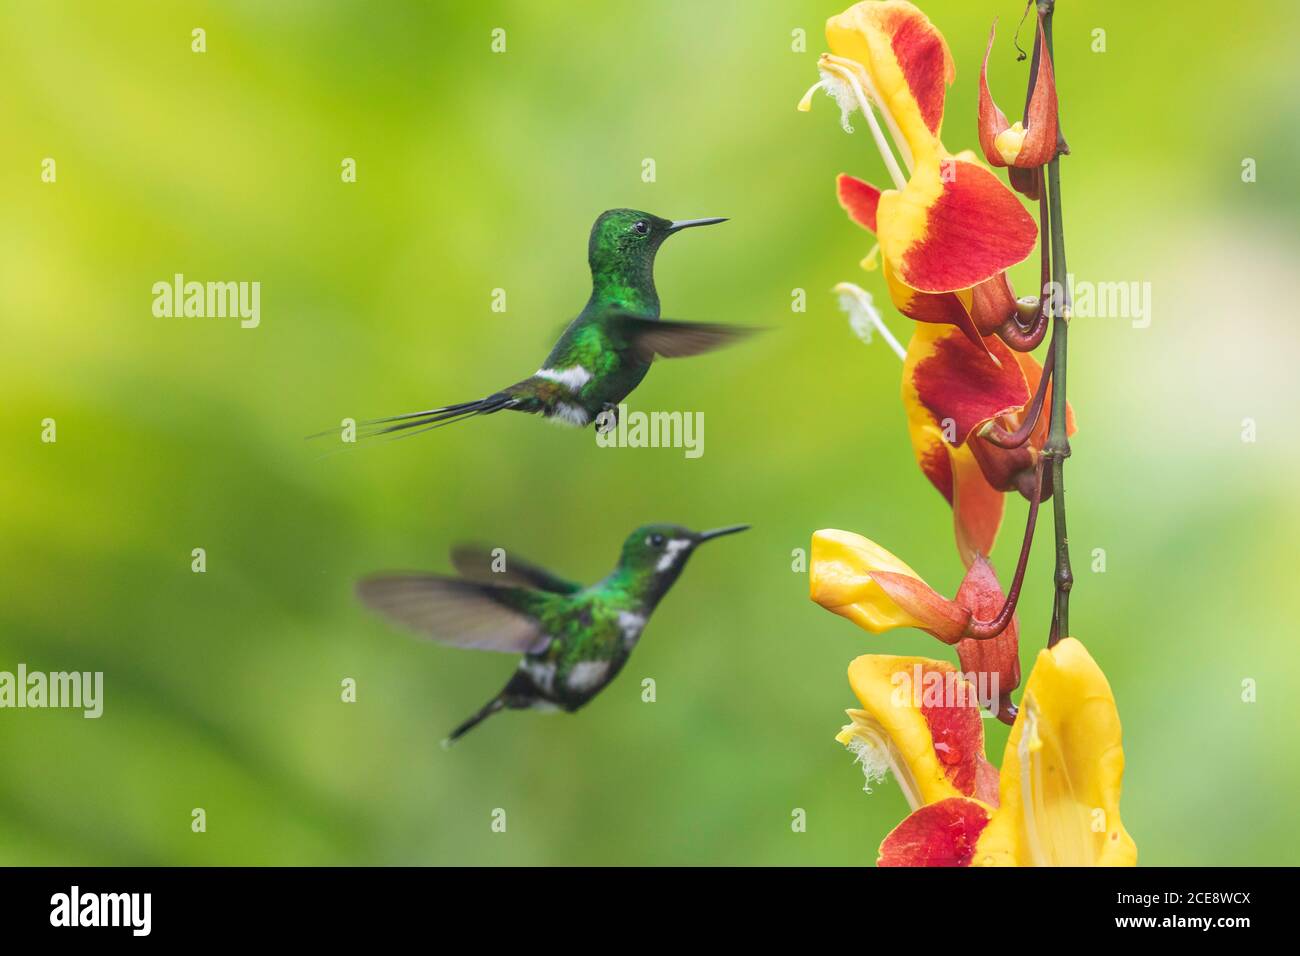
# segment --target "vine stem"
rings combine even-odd
[[[1054,604],[1048,647],[1052,647],[1062,638],[1070,635],[1069,620],[1069,599],[1073,583],[1066,518],[1064,464],[1071,452],[1067,431],[1067,403],[1068,329],[1071,309],[1062,218],[1060,175],[1060,149],[1048,165],[1045,185],[1048,193],[1053,275],[1051,348],[1053,363],[1053,386],[1048,438],[1042,455],[1051,467],[1055,535]],[[1053,50],[1053,19],[1055,0],[1039,0],[1046,49],[1058,78]]]
[[[985,640],[997,637],[1009,626],[1018,604],[1035,532],[1039,507],[1043,496],[1044,459],[1040,459],[1035,470],[1034,497],[1030,499],[1025,531],[1015,572],[1002,607],[992,619],[986,621],[973,618],[968,622],[964,637]]]

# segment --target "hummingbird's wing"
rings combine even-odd
[[[497,586],[530,588],[565,595],[572,594],[581,589],[582,585],[567,580],[510,552],[480,544],[459,544],[451,550],[451,561],[456,570],[464,577],[477,583]]]
[[[760,327],[688,322],[660,319],[652,319],[626,314],[619,314],[610,319],[612,337],[623,339],[647,361],[656,355],[671,358],[697,355],[731,344],[764,330]]]
[[[546,601],[547,595],[513,588],[494,587],[478,583],[413,572],[379,574],[363,579],[357,584],[357,594],[362,602],[394,622],[447,645],[509,653],[540,653],[550,642],[535,614]]]

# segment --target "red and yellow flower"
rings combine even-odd
[[[1040,10],[1039,17],[1037,72],[1026,110],[1026,121],[1009,124],[1006,116],[993,100],[987,81],[987,69],[996,34],[996,22],[991,30],[980,75],[978,128],[981,147],[987,161],[994,166],[1007,166],[1019,169],[1035,169],[1049,163],[1057,155],[1059,135],[1058,101],[1055,87],[1053,65],[1048,51]]]
[[[860,703],[836,739],[856,754],[870,783],[893,771],[913,811],[881,842],[877,863],[882,866],[1135,866],[1137,848],[1121,822],[1119,804],[1124,763],[1120,722],[1107,678],[1078,640],[1068,637],[1039,655],[1030,676],[998,772],[985,759],[983,731],[972,687],[949,663],[924,659],[865,654],[849,666],[849,682]]]
[[[969,151],[951,154],[940,139],[946,89],[956,72],[944,37],[921,11],[904,0],[864,0],[827,22],[828,53],[820,59],[821,86],[835,95],[846,115],[860,107],[896,187],[883,190],[846,174],[839,179],[840,201],[853,219],[876,235],[890,295],[899,311],[918,321],[948,323],[962,329],[976,346],[1014,313],[1017,306],[1005,279],[1005,270],[1025,259],[1035,249],[1037,226],[1012,192]],[[909,172],[904,175],[874,114],[878,110]],[[806,96],[800,107],[807,110],[810,100]]]
[[[902,396],[914,453],[921,470],[952,507],[958,551],[968,568],[979,555],[990,556],[1003,517],[1005,492],[1015,490],[1030,498],[1034,495],[1037,466],[1047,439],[1048,417],[1041,415],[1026,441],[1017,448],[1002,448],[980,433],[991,425],[1013,432],[1022,424],[1042,377],[1042,367],[1030,354],[1013,351],[993,336],[984,340],[984,348],[997,361],[987,362],[967,338],[948,326],[920,325],[909,343],[902,378]],[[1067,411],[1067,434],[1075,431],[1073,415]],[[1049,381],[1040,407],[1051,405]],[[1051,495],[1050,482],[1044,482],[1043,499]]]
[[[1018,627],[1014,613],[1004,629],[995,637],[978,639],[970,635],[971,622],[992,620],[1003,608],[1005,597],[991,565],[980,556],[971,564],[953,600],[945,599],[899,558],[867,538],[849,531],[823,528],[812,535],[809,575],[812,601],[876,634],[900,627],[919,628],[949,645],[955,645],[963,673],[978,675],[977,683],[988,692],[981,704],[1008,722],[1016,714],[1009,695],[1019,686]]]
[[[1053,370],[1030,357],[1057,311],[1046,306],[1051,260],[1044,246],[1040,258],[1044,299],[1016,300],[1006,271],[1033,251],[1038,230],[1014,194],[970,152],[950,154],[940,140],[945,93],[956,72],[944,38],[919,9],[902,0],[864,0],[829,21],[819,84],[839,100],[843,121],[860,108],[895,187],[883,190],[848,174],[836,181],[840,205],[879,240],[862,264],[871,270],[878,256],[892,302],[917,323],[907,350],[886,336],[903,360],[902,393],[914,454],[924,474],[952,505],[957,546],[967,570],[954,598],[943,597],[897,556],[858,534],[827,529],[812,535],[811,600],[875,634],[901,627],[917,628],[956,648],[959,666],[922,657],[861,656],[849,668],[850,684],[860,703],[837,738],[859,757],[870,785],[892,772],[913,810],[880,844],[878,865],[1134,865],[1137,851],[1118,814],[1124,756],[1119,721],[1109,683],[1081,643],[1066,635],[1064,605],[1058,604],[1048,649],[1039,654],[1017,709],[1010,698],[1020,681],[1016,609],[1040,503],[1054,492],[1043,458],[1052,424],[1054,442],[1075,431],[1068,404],[1052,401]],[[1010,125],[987,89],[987,51],[980,79],[979,137],[985,160],[1008,168],[1014,187],[1036,199],[1043,188],[1040,168],[1062,150],[1046,29],[1041,18],[1033,84],[1024,122]],[[1003,517],[1005,493],[1015,490],[1031,501],[1020,558],[1007,596],[988,561]],[[982,710],[1013,724],[999,771],[985,757]],[[856,327],[883,326],[866,292],[844,282],[837,287]]]

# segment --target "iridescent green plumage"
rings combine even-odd
[[[463,547],[452,551],[459,578],[422,574],[384,574],[362,580],[357,590],[363,602],[399,623],[445,644],[524,654],[517,669],[500,693],[449,735],[452,742],[489,715],[507,708],[556,708],[571,712],[586,704],[618,674],[635,647],[648,618],[677,579],[691,553],[702,542],[746,528],[740,525],[699,533],[668,524],[638,527],[625,541],[618,564],[607,577],[588,587],[581,587],[511,555],[481,547]]]
[[[643,380],[655,356],[676,357],[699,354],[730,343],[756,330],[750,327],[662,320],[653,274],[655,258],[662,241],[685,228],[724,221],[720,219],[670,221],[637,210],[617,209],[604,212],[592,227],[587,253],[592,277],[592,294],[580,314],[571,322],[536,373],[483,399],[361,423],[361,436],[406,435],[473,417],[505,410],[534,413],[579,427],[589,425],[603,412],[611,412]]]

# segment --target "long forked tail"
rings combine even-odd
[[[518,398],[505,392],[500,392],[479,400],[395,416],[358,422],[356,426],[358,438],[370,438],[387,436],[391,439],[408,437],[424,431],[461,421],[474,416],[489,414],[513,407],[518,404]],[[307,437],[316,438],[339,434],[336,428]]]
[[[442,743],[443,748],[448,748],[456,742],[470,730],[489,717],[503,709],[507,706],[504,694],[496,696],[474,714],[455,728]]]
[[[511,407],[517,403],[516,398],[506,393],[497,393],[483,399],[429,410],[358,423],[363,437],[376,437],[386,435],[404,437],[479,415],[490,414]],[[405,435],[394,434],[405,431]]]

